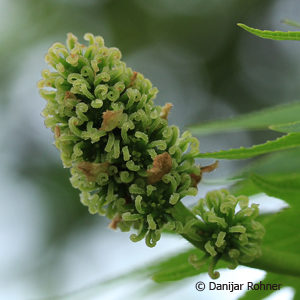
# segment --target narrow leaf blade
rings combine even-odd
[[[282,24],[283,22],[284,24],[298,28],[300,28],[300,23],[297,22],[289,19],[286,19],[282,20]]]
[[[274,287],[275,286],[272,285],[277,284],[276,288],[278,288],[279,283],[280,285],[280,290],[285,287],[292,286],[295,290],[296,288],[296,293],[299,296],[300,279],[296,277],[286,276],[269,272],[266,276],[261,282],[263,284],[269,284]],[[264,299],[268,296],[276,292],[277,289],[266,289],[262,288],[258,290],[254,290],[249,289],[244,295],[239,298],[239,300],[249,300]],[[298,298],[293,298],[296,299]]]
[[[295,121],[297,122],[291,122],[283,124],[273,125],[272,124],[269,128],[275,131],[281,132],[283,133],[287,133],[300,132],[300,121]]]
[[[250,178],[254,184],[269,196],[277,197],[288,202],[292,206],[299,206],[300,184],[300,173],[296,174],[292,174],[272,176],[262,176],[255,174],[251,174]]]
[[[206,122],[189,126],[188,129],[194,134],[202,135],[234,131],[239,131],[247,129],[258,130],[263,129],[267,129],[270,125],[274,125],[291,122],[298,121],[300,118],[300,101],[295,102],[282,105],[278,105],[273,107],[264,109],[235,117],[230,118],[221,120]]]
[[[261,30],[253,28],[241,23],[236,24],[252,34],[262,38],[276,40],[292,40],[299,41],[300,39],[300,32],[298,31],[291,31],[285,32],[279,31]]]
[[[205,254],[198,249],[193,249],[181,254],[180,260],[176,263],[168,264],[168,266],[159,266],[156,271],[153,275],[152,278],[155,282],[160,283],[181,280],[185,278],[208,272],[208,261],[198,270],[189,263],[188,259],[191,254],[196,254],[200,259]],[[218,268],[223,268],[227,266],[227,263],[224,261],[218,261]]]
[[[263,144],[255,145],[249,148],[245,148],[243,147],[235,149],[223,150],[217,152],[213,152],[201,153],[196,156],[198,158],[207,158],[230,159],[245,159],[250,158],[264,154],[287,149],[295,148],[300,146],[300,134],[296,133],[292,133],[281,137],[275,140],[269,141]]]

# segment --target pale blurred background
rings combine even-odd
[[[71,187],[68,170],[62,168],[58,152],[53,145],[52,133],[44,127],[41,115],[45,102],[38,94],[36,83],[40,78],[40,71],[46,67],[44,56],[49,46],[56,41],[64,42],[69,31],[81,38],[86,31],[103,36],[107,45],[120,48],[128,65],[144,74],[160,89],[156,103],[172,102],[174,106],[169,121],[183,128],[188,125],[202,121],[223,118],[282,103],[299,99],[300,89],[298,82],[300,75],[300,44],[296,42],[277,42],[257,39],[236,26],[237,21],[262,29],[293,30],[280,22],[286,18],[300,21],[300,0],[166,0],[0,0],[0,220],[0,300],[36,299],[69,292],[127,271],[163,255],[188,246],[186,242],[174,237],[164,237],[154,249],[147,248],[143,242],[133,244],[126,233],[113,232],[107,228],[108,220],[99,216],[93,216],[80,204],[78,192]],[[200,142],[201,152],[241,146],[249,146],[277,136],[273,132],[243,132],[201,137]],[[146,284],[141,281],[136,283],[119,285],[112,289],[92,291],[89,296],[73,295],[70,299],[128,299],[155,299],[158,295],[138,296],[134,291]],[[194,285],[199,279],[210,280],[206,277],[197,276],[182,282],[159,299],[215,299],[220,293],[201,294],[195,290]],[[263,277],[263,271],[240,268],[222,278],[223,282],[245,279],[249,281]],[[248,162],[223,161],[217,173],[206,177],[212,179],[221,179],[233,174]],[[271,299],[291,299],[293,292],[288,288]],[[223,299],[236,299],[238,294],[224,293]],[[201,185],[200,194],[211,187]]]

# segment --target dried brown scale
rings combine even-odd
[[[164,175],[169,173],[171,171],[172,167],[172,160],[170,155],[166,152],[156,156],[153,162],[153,167],[149,170],[147,171],[148,175],[148,183],[153,184],[154,184],[161,180]]]
[[[55,127],[54,133],[56,138],[59,138],[60,136],[60,129],[58,125]]]
[[[162,113],[161,111],[160,117],[166,120],[168,119],[168,116],[170,111],[173,106],[174,105],[170,103],[166,103],[164,107],[162,109]]]
[[[122,217],[119,215],[118,215],[114,217],[109,225],[109,228],[115,230],[117,229],[118,223],[122,221]]]
[[[206,166],[200,168],[202,173],[208,172],[212,172],[213,171],[217,168],[218,168],[219,164],[219,161],[214,162],[213,164]]]
[[[103,119],[100,130],[109,131],[111,131],[118,126],[121,120],[122,116],[123,110],[117,111],[111,111],[107,110],[103,113],[102,117]]]
[[[87,178],[87,180],[92,182],[95,181],[99,173],[106,173],[108,172],[108,168],[110,164],[108,162],[100,163],[92,163],[85,161],[81,162],[77,165],[77,166],[80,171],[82,171]]]
[[[191,179],[192,181],[192,185],[193,187],[197,187],[197,186],[200,182],[202,178],[202,174],[198,175],[194,174],[190,174]]]

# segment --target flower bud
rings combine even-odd
[[[256,219],[259,212],[257,204],[253,204],[248,208],[249,200],[246,196],[235,197],[226,190],[222,190],[209,192],[204,199],[200,199],[198,204],[193,208],[193,212],[200,217],[204,224],[201,236],[203,244],[203,249],[206,253],[206,255],[215,258],[215,263],[220,258],[224,258],[230,262],[230,268],[234,268],[240,263],[248,263],[261,256],[261,244],[265,231],[264,227]],[[237,211],[237,205],[241,208]]]

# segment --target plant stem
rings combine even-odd
[[[289,275],[296,276],[300,277],[300,261],[299,256],[294,254],[277,251],[272,250],[266,247],[262,247],[262,256],[258,258],[252,262],[244,265],[255,268],[257,268],[276,273]]]
[[[206,228],[205,224],[198,219],[191,210],[190,210],[180,201],[173,207],[172,212],[172,214],[175,219],[179,221],[184,225],[185,224],[191,219],[195,219],[199,221],[197,224],[198,227],[203,229],[204,231]]]

